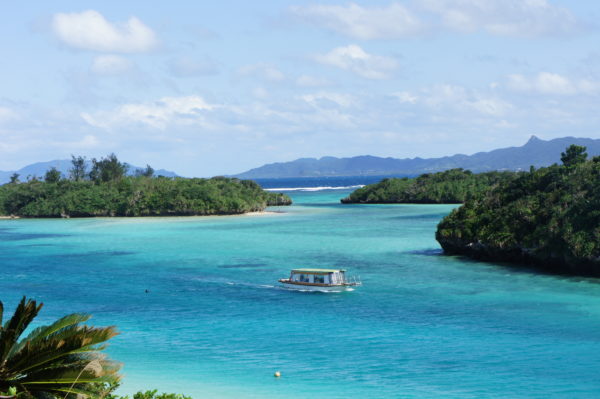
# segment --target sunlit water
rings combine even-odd
[[[277,209],[282,214],[236,217],[39,220],[0,220],[0,298],[11,311],[23,294],[46,303],[38,321],[45,322],[71,312],[92,312],[95,325],[117,325],[121,333],[108,349],[110,356],[124,363],[124,378],[121,393],[153,388],[207,398],[600,398],[600,285],[594,280],[541,274],[441,255],[434,237],[435,226],[453,207],[430,205],[340,205],[338,200],[349,192],[347,191],[292,192],[295,206]],[[348,293],[301,293],[279,288],[275,282],[296,267],[338,267],[362,278],[364,286]],[[278,380],[272,376],[277,369],[283,374]]]

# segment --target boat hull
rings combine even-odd
[[[353,286],[345,285],[310,285],[289,283],[280,281],[280,284],[285,288],[291,290],[310,292],[338,292],[351,291],[354,289]]]

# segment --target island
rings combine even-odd
[[[520,172],[489,172],[476,174],[460,168],[456,168],[442,172],[421,175],[415,178],[387,178],[378,183],[367,185],[352,192],[348,197],[341,199],[341,203],[350,204],[354,203],[369,204],[409,203],[432,204],[456,204],[465,202],[468,198],[479,196],[492,187],[511,180],[517,177]]]
[[[584,275],[600,276],[600,156],[587,160],[586,147],[571,145],[561,156],[562,163],[520,174],[516,178],[505,181],[483,194],[469,199],[440,222],[437,228],[436,238],[446,254],[459,254],[477,259],[534,265],[548,271]]]
[[[73,166],[66,178],[55,168],[46,171],[44,178],[30,177],[26,182],[21,182],[17,173],[13,174],[9,183],[0,186],[0,215],[7,217],[49,218],[119,216],[129,217],[146,216],[186,216],[231,215],[262,211],[268,206],[291,205],[291,199],[284,194],[267,192],[254,181],[223,177],[203,178],[190,178],[154,176],[154,171],[149,165],[144,169],[137,170],[133,176],[127,175],[127,165],[119,161],[113,153],[99,160],[92,159],[92,168],[88,171],[84,157],[73,157],[72,162]]]

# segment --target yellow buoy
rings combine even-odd
[[[281,375],[280,371],[276,371],[274,374],[274,377],[279,378]]]

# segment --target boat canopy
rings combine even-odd
[[[308,274],[325,275],[327,274],[345,272],[345,270],[341,269],[312,269],[308,268],[306,269],[294,269],[292,270],[292,274]]]

